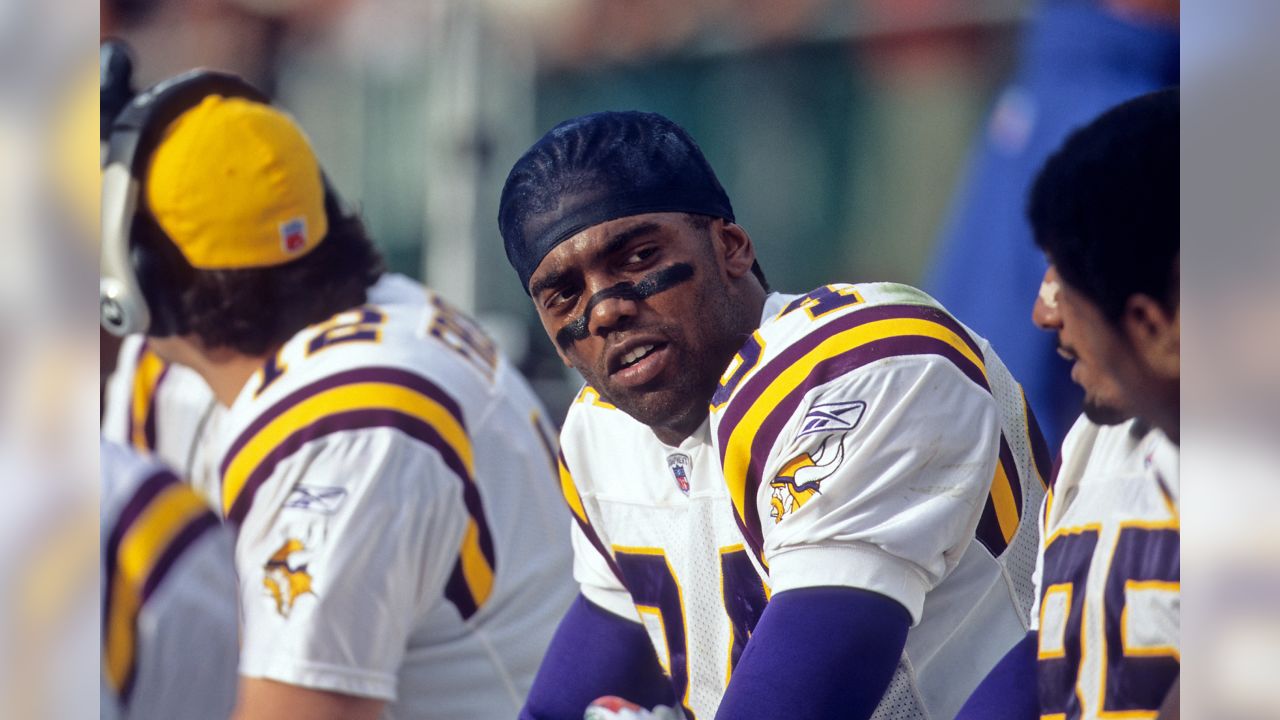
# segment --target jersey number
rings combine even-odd
[[[811,320],[815,320],[839,309],[863,302],[861,295],[852,287],[841,288],[831,285],[827,285],[794,299],[778,314],[779,318],[803,308]],[[758,331],[750,336],[724,372],[711,402],[712,409],[716,410],[726,402],[742,381],[759,362],[764,348],[764,342]]]
[[[330,319],[316,326],[315,334],[307,341],[306,358],[328,347],[349,342],[380,342],[383,325],[387,318],[382,312],[370,306],[366,306],[337,314]],[[260,394],[288,370],[288,365],[280,358],[282,348],[268,358],[262,370],[262,380],[255,392],[255,396]]]
[[[1105,582],[1103,624],[1105,643],[1103,648],[1089,647],[1084,638],[1088,573],[1100,535],[1095,525],[1053,537],[1045,551],[1041,606],[1039,665],[1039,691],[1042,716],[1082,717],[1082,703],[1100,703],[1100,714],[1150,711],[1158,708],[1180,670],[1177,648],[1140,646],[1128,638],[1128,617],[1130,593],[1179,592],[1179,531],[1172,528],[1123,527],[1115,546]],[[1089,697],[1079,675],[1083,654],[1100,653],[1102,698]]]
[[[684,601],[680,584],[667,558],[660,548],[615,548],[615,558],[638,611],[643,615],[655,616],[660,623],[667,650],[667,660],[664,669],[671,679],[685,715],[690,720],[697,720],[689,705],[689,683],[688,650]],[[744,548],[737,545],[720,550],[723,603],[731,629],[731,643],[725,681],[739,659],[767,601],[765,590]]]

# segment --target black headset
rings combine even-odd
[[[100,294],[100,317],[103,327],[117,336],[138,333],[161,336],[183,333],[185,325],[178,310],[177,293],[173,272],[187,263],[173,243],[139,243],[133,241],[135,223],[156,223],[149,215],[139,213],[139,195],[153,154],[166,128],[180,116],[210,95],[241,98],[269,105],[271,99],[241,78],[227,73],[198,69],[170,78],[133,97],[114,120],[104,141]]]

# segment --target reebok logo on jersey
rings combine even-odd
[[[857,427],[865,413],[866,403],[860,400],[855,400],[824,404],[814,404],[805,414],[796,437],[825,432],[846,432]]]
[[[306,548],[302,541],[294,538],[288,538],[264,565],[263,585],[269,595],[274,601],[278,613],[283,617],[288,617],[297,599],[306,594],[314,594],[311,585],[312,581],[306,562],[293,556],[306,553]]]
[[[299,485],[292,490],[285,503],[284,508],[308,511],[326,515],[330,515],[337,511],[347,496],[347,490],[342,488]]]

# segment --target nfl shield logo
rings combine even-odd
[[[667,459],[667,463],[672,472],[677,485],[682,492],[687,495],[690,489],[688,474],[691,466],[691,460],[688,455],[681,453],[676,453],[671,455]]]
[[[305,220],[300,217],[280,224],[280,233],[283,250],[289,254],[295,253],[303,249],[306,244],[306,229]]]

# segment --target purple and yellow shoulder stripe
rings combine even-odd
[[[847,313],[819,326],[758,368],[729,398],[717,430],[720,458],[738,523],[758,559],[762,561],[763,532],[755,500],[769,452],[809,391],[869,364],[889,357],[929,355],[945,358],[975,384],[990,393],[982,351],[961,325],[940,309],[929,305],[901,305],[871,306]]]
[[[444,591],[465,619],[473,615],[492,593],[496,561],[491,531],[485,519],[481,498],[474,477],[474,453],[460,406],[447,392],[421,375],[399,368],[367,367],[334,374],[292,392],[259,415],[232,443],[221,465],[223,510],[228,520],[239,524],[247,516],[257,490],[273,475],[278,465],[311,442],[338,432],[390,427],[434,449],[462,485],[463,498],[469,517],[457,562]]]
[[[169,370],[169,365],[155,354],[144,340],[141,345],[136,359],[128,406],[128,414],[127,423],[129,444],[136,449],[145,452],[153,452],[156,447],[156,399],[159,388]]]
[[[195,492],[167,471],[159,471],[144,480],[123,507],[114,526],[109,530],[103,550],[105,586],[102,625],[104,675],[123,703],[127,703],[134,682],[138,651],[137,620],[140,612],[182,554],[206,532],[219,524],[217,517]]]

